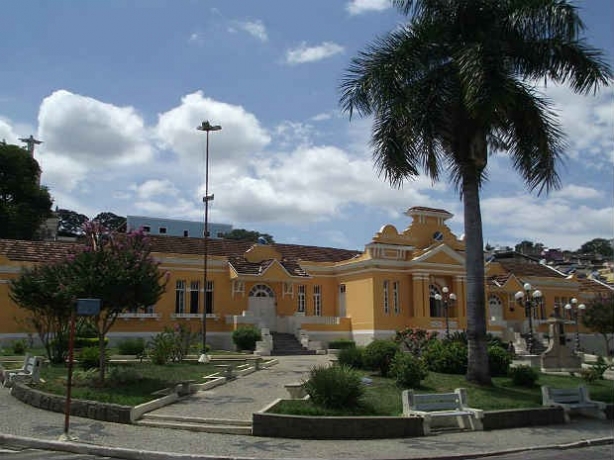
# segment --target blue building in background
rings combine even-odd
[[[204,237],[204,222],[200,222],[162,218],[139,216],[133,216],[127,215],[127,231],[137,230],[141,228],[146,232],[153,235],[161,235],[178,236],[200,238]],[[210,238],[220,238],[226,233],[232,231],[232,225],[228,224],[208,223]]]

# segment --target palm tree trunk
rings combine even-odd
[[[467,326],[468,348],[468,365],[466,377],[468,381],[484,385],[492,385],[490,374],[487,350],[484,271],[483,240],[479,192],[479,174],[476,167],[466,167],[463,174],[462,187],[464,209],[466,285]]]

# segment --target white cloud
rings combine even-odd
[[[346,4],[346,10],[352,15],[357,15],[368,12],[373,11],[383,11],[387,9],[391,6],[391,0],[352,0]]]
[[[233,25],[229,30],[232,32],[236,28],[244,31],[261,41],[265,43],[268,39],[267,31],[264,23],[260,20],[253,21],[235,21],[232,23]]]
[[[119,107],[91,98],[75,94],[60,89],[44,99],[41,105],[38,117],[40,138],[44,141],[45,152],[63,156],[86,165],[130,165],[144,163],[152,159],[152,152],[142,118],[132,107]]]
[[[0,142],[4,141],[8,144],[21,145],[21,142],[19,141],[19,137],[23,137],[17,134],[11,120],[5,119],[0,118]]]
[[[579,186],[571,184],[563,187],[559,190],[552,192],[550,195],[551,198],[563,199],[582,200],[588,200],[603,197],[603,192],[590,187]]]
[[[526,240],[543,243],[550,247],[568,249],[577,249],[585,242],[597,237],[612,238],[612,221],[614,214],[614,206],[595,206],[579,205],[556,198],[541,199],[523,194],[515,196],[488,198],[481,200],[482,218],[486,228],[498,228],[497,242],[501,244],[513,245],[521,241]],[[485,229],[485,239],[489,236]]]
[[[154,197],[162,197],[177,196],[180,192],[171,181],[167,179],[150,179],[139,185],[135,185],[131,187],[136,193],[139,198],[142,199]]]
[[[205,120],[209,120],[213,125],[222,125],[222,131],[210,132],[210,161],[233,168],[246,162],[246,158],[261,151],[270,141],[269,135],[261,126],[257,118],[242,107],[221,102],[203,96],[202,92],[199,91],[182,97],[180,105],[159,115],[157,124],[154,129],[155,135],[159,142],[161,147],[172,151],[179,155],[182,161],[189,164],[193,168],[203,162],[205,146],[206,133],[195,129]]]
[[[310,47],[303,41],[299,46],[286,52],[286,63],[292,65],[318,61],[335,55],[344,52],[344,47],[332,42],[324,42],[319,45]]]
[[[581,159],[585,166],[591,166],[596,169],[606,166],[611,168],[614,163],[614,112],[614,91],[610,88],[603,90],[596,95],[581,95],[573,92],[565,86],[557,85],[551,85],[544,90],[547,96],[551,98],[559,115],[563,130],[567,137],[568,144],[567,153],[571,159]]]
[[[44,142],[37,150],[36,155],[41,163],[43,171],[43,181],[54,190],[71,191],[81,182],[86,182],[91,179],[87,174],[94,173],[98,182],[108,175],[135,165],[142,165],[153,159],[153,150],[142,118],[133,107],[120,107],[63,90],[57,90],[43,100],[38,113],[38,138]]]

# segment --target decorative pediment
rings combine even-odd
[[[413,259],[413,262],[447,265],[459,265],[464,267],[465,261],[464,257],[456,251],[445,244],[442,244],[424,252],[419,256]]]
[[[253,244],[245,253],[245,258],[248,262],[253,263],[258,263],[268,259],[281,260],[282,257],[279,251],[276,250],[272,245],[260,244]]]
[[[388,224],[381,227],[379,231],[375,234],[372,240],[375,243],[389,244],[396,245],[411,245],[411,238],[407,235],[398,232],[395,226]]]

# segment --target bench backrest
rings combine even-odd
[[[403,403],[409,410],[420,411],[458,410],[462,409],[465,404],[465,394],[463,389],[458,389],[454,392],[450,393],[426,393],[418,394],[411,390],[405,390],[403,393]]]
[[[570,403],[581,402],[583,398],[582,394],[577,387],[573,389],[550,389],[550,396],[553,401],[557,402],[566,403]]]
[[[34,369],[36,366],[38,359],[34,356],[30,356],[32,357],[28,357],[26,361],[23,369],[24,373],[31,374],[33,373]]]

